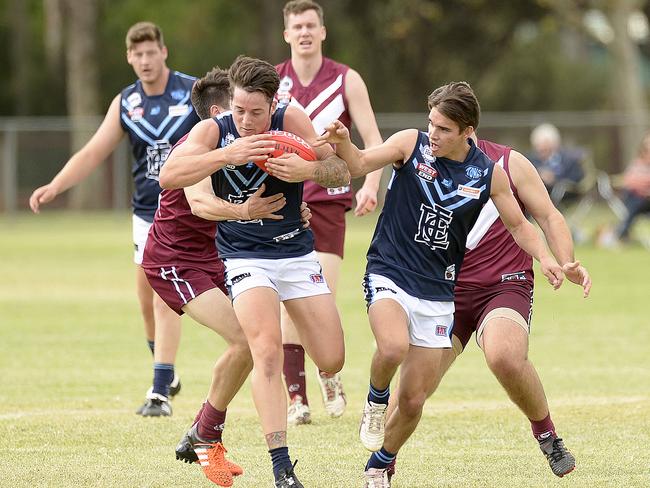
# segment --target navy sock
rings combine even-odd
[[[273,464],[273,468],[275,480],[278,481],[280,470],[289,470],[292,466],[288,451],[288,447],[285,446],[269,450]]]
[[[390,393],[390,384],[386,389],[382,390],[377,389],[370,383],[369,393],[367,398],[368,402],[372,402],[378,404],[388,404]]]
[[[154,344],[155,344],[153,340],[147,340],[148,346],[153,356],[154,352]]]
[[[154,363],[153,393],[159,394],[169,398],[169,388],[174,376],[174,365],[165,363]]]
[[[366,465],[366,470],[371,468],[380,469],[386,469],[389,464],[395,459],[396,455],[388,452],[383,447],[378,451],[374,452],[370,457]]]

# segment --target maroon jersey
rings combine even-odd
[[[351,121],[345,89],[345,78],[349,67],[323,56],[323,62],[317,74],[308,86],[303,86],[294,70],[290,59],[276,66],[281,81],[277,96],[280,104],[291,104],[303,109],[311,119],[316,133],[320,135],[324,132],[326,126],[338,118],[346,127],[351,128]],[[352,200],[352,193],[349,185],[337,188],[324,188],[312,181],[304,181],[303,199],[306,203],[336,200],[345,202],[347,208],[351,208]]]
[[[148,236],[144,254],[143,267],[160,267],[183,264],[188,265],[196,265],[201,269],[219,267],[224,266],[218,256],[215,241],[217,227],[215,222],[206,220],[193,215],[189,204],[182,188],[181,189],[163,190],[160,195],[159,204]],[[188,136],[184,136],[177,144],[182,143]]]
[[[467,239],[466,252],[461,271],[456,284],[456,288],[485,288],[501,282],[533,280],[532,258],[518,246],[499,217],[498,211],[492,201],[488,199]],[[483,140],[479,140],[477,145],[487,156],[497,164],[501,165],[508,175],[513,193],[523,211],[524,207],[518,196],[509,172],[509,155],[512,148]]]

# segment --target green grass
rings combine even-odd
[[[174,461],[173,449],[206,393],[213,362],[223,348],[223,341],[186,318],[177,365],[183,379],[183,391],[174,402],[174,417],[162,419],[144,419],[133,414],[151,380],[151,359],[144,340],[134,288],[130,220],[127,214],[67,214],[47,212],[39,217],[26,214],[0,220],[0,253],[3,270],[0,291],[0,487],[146,487],[213,486],[196,467]],[[583,247],[577,253],[590,270],[595,282],[591,298],[583,300],[577,286],[567,286],[555,293],[540,281],[536,293],[530,355],[545,385],[556,426],[577,458],[578,470],[561,480],[553,476],[532,438],[527,420],[508,400],[473,343],[449,373],[437,393],[429,400],[419,428],[401,452],[394,488],[433,487],[646,487],[650,485],[650,330],[646,306],[650,295],[648,251],[639,248],[611,251]],[[364,255],[375,221],[351,218],[339,299],[346,334],[347,360],[344,375],[350,408],[339,421],[326,419],[316,390],[314,365],[309,365],[309,387],[314,424],[289,430],[292,457],[299,459],[298,472],[306,487],[362,487],[361,472],[367,456],[357,439],[357,423],[368,380],[369,360],[374,347],[365,312],[360,283],[365,262]],[[239,487],[270,487],[272,483],[268,457],[247,384],[231,406],[225,438],[233,459],[243,465],[247,473],[234,484]]]

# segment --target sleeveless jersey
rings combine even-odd
[[[338,63],[329,58],[323,57],[323,62],[317,74],[308,86],[303,86],[294,70],[290,59],[276,66],[281,81],[277,96],[280,105],[292,104],[304,110],[312,121],[315,131],[319,135],[323,133],[326,126],[338,118],[346,127],[351,128],[351,121],[345,89],[345,77],[350,67],[343,64]],[[352,202],[352,193],[349,185],[337,188],[325,188],[312,181],[304,181],[304,199],[307,203],[337,200],[344,202],[347,209],[351,208]]]
[[[484,288],[500,282],[529,280],[533,283],[532,257],[519,247],[500,219],[497,209],[491,200],[483,207],[478,219],[467,240],[467,249],[462,270],[457,281],[457,287],[470,288]],[[483,140],[478,140],[478,147],[485,152],[490,159],[503,166],[509,178],[511,188],[521,208],[525,210],[522,203],[519,199],[509,172],[509,155],[512,148]]]
[[[215,239],[217,228],[216,222],[203,219],[192,214],[191,208],[185,196],[183,189],[174,189],[170,190],[162,190],[158,208],[147,241],[143,262],[143,266],[169,266],[182,264],[186,266],[191,263],[199,268],[212,267],[222,267],[215,245]],[[182,143],[187,138],[185,134],[174,147]]]
[[[490,194],[494,163],[470,141],[470,149],[465,161],[460,162],[432,156],[427,133],[419,132],[415,147],[411,155],[399,169],[394,169],[389,185],[383,210],[380,216],[367,256],[368,262],[366,271],[388,277],[409,294],[418,298],[434,301],[454,301],[454,284],[461,267],[468,234]]]
[[[162,95],[150,96],[146,95],[139,80],[121,91],[120,120],[123,129],[129,136],[133,156],[132,173],[135,185],[132,203],[134,214],[149,222],[153,221],[161,189],[158,183],[159,170],[166,160],[173,145],[199,121],[190,100],[191,88],[196,78],[171,70],[165,90]]]
[[[279,193],[283,193],[287,203],[277,214],[283,215],[284,220],[261,219],[250,221],[223,221],[219,223],[219,231],[217,235],[217,246],[221,258],[248,258],[271,259],[301,256],[313,251],[313,235],[310,229],[303,229],[300,214],[300,206],[302,202],[302,183],[288,183],[280,180],[263,171],[250,161],[247,165],[229,165],[214,173],[211,178],[215,195],[231,203],[244,203],[264,182],[266,186],[264,197]],[[232,112],[225,112],[212,119],[219,125],[220,139],[217,147],[224,147],[241,137],[238,133],[232,117]],[[286,106],[278,108],[272,116],[270,130],[283,130],[283,122]]]

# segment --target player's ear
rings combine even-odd
[[[324,26],[322,26],[321,29],[321,40],[324,41],[326,39],[327,35],[326,27]]]
[[[272,102],[271,103],[270,112],[272,115],[275,111],[277,107],[277,103],[278,103],[277,99],[274,98]]]
[[[283,32],[283,36],[285,43],[290,44],[289,34],[287,30],[285,29]]]
[[[212,104],[209,108],[209,114],[211,118],[216,116],[221,113],[222,110],[221,110],[219,106]]]
[[[166,60],[168,56],[168,50],[166,46],[162,46],[161,50],[162,50],[163,58],[166,62]]]

